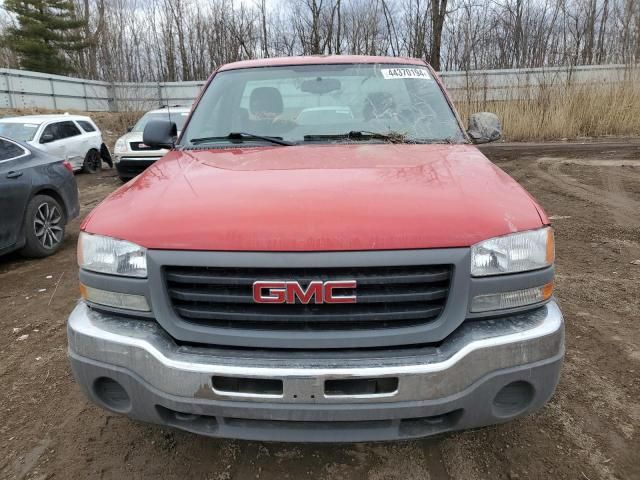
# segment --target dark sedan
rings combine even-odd
[[[65,228],[69,220],[78,216],[79,212],[78,191],[71,165],[65,160],[53,157],[24,143],[0,137],[0,255],[18,249],[20,254],[30,257],[43,257],[55,253],[60,247],[64,238]]]

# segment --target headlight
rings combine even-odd
[[[78,263],[80,267],[91,271],[108,274],[137,277],[147,277],[146,249],[133,243],[108,237],[81,232],[78,241]]]
[[[116,141],[114,151],[116,153],[123,153],[127,151],[126,142],[121,138]]]
[[[490,239],[472,246],[471,253],[471,276],[483,276],[513,273],[539,269],[552,265],[554,261],[554,244],[553,231],[549,226],[540,229],[516,233]]]

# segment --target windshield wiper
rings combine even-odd
[[[190,139],[190,142],[195,145],[223,140],[229,140],[237,142],[242,142],[246,139],[254,139],[261,140],[275,144],[285,146],[292,146],[296,144],[282,139],[282,137],[263,136],[244,132],[232,132],[225,136],[211,137],[207,137]]]
[[[397,132],[382,133],[362,130],[363,131],[351,131],[341,134],[312,134],[303,136],[304,141],[313,141],[329,139],[343,139],[357,141],[365,141],[373,139],[386,141],[392,143],[416,143],[404,134]]]
[[[416,140],[416,143],[427,144],[444,144],[455,145],[461,143],[467,143],[460,140],[458,140],[453,137],[446,137],[444,138],[440,138],[422,139]]]

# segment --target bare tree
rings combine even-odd
[[[75,0],[77,15],[87,23],[82,32],[87,48],[68,55],[76,75],[90,78],[136,82],[204,79],[221,64],[248,58],[310,54],[356,54],[409,56],[427,60],[437,69],[481,69],[640,62],[640,0],[277,0],[269,2],[264,0]],[[15,67],[18,63],[10,45],[0,43],[0,66]],[[15,20],[0,11],[0,33]]]
[[[441,51],[442,39],[442,34],[447,13],[447,0],[431,0],[431,17],[432,31],[431,46],[429,56],[429,61],[435,70],[440,70]]]
[[[260,5],[260,13],[262,34],[261,41],[262,49],[262,53],[264,57],[269,57],[268,39],[267,24],[267,17],[266,0],[261,0]]]

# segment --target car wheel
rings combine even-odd
[[[24,224],[24,229],[26,244],[20,252],[23,256],[41,258],[57,252],[63,242],[66,223],[66,215],[64,209],[57,200],[47,195],[37,195],[28,203]]]
[[[82,169],[84,173],[95,173],[101,169],[102,159],[98,151],[94,149],[88,151],[85,157]]]

